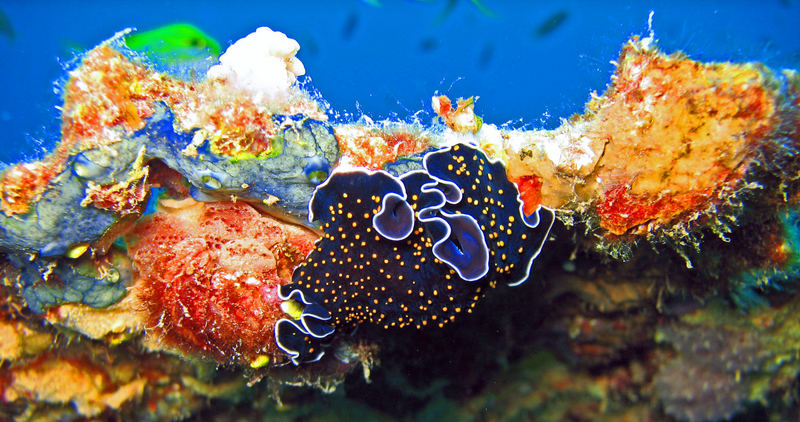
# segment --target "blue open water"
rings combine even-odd
[[[483,0],[494,16],[484,14],[468,0],[454,1],[451,13],[445,13],[451,0],[408,1],[384,0],[379,8],[358,0],[260,1],[63,1],[0,1],[0,9],[12,26],[13,36],[0,32],[2,94],[0,100],[0,163],[41,156],[43,148],[49,148],[58,140],[58,114],[54,107],[61,101],[53,92],[53,82],[64,77],[63,63],[73,57],[72,48],[90,48],[127,26],[145,30],[176,22],[192,22],[226,46],[261,26],[268,26],[300,41],[300,56],[315,86],[335,110],[357,117],[363,113],[377,119],[391,117],[407,119],[420,110],[429,110],[431,95],[480,96],[476,110],[487,122],[532,127],[555,127],[559,118],[581,112],[591,90],[604,91],[620,47],[633,34],[646,34],[648,13],[654,10],[653,27],[660,46],[668,53],[679,49],[696,59],[722,61],[761,61],[773,68],[800,68],[800,0],[731,1],[660,1],[624,2]]]

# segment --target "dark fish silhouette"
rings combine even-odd
[[[458,0],[447,0],[445,7],[435,20],[436,25],[440,24],[450,16],[458,2]],[[480,0],[470,0],[470,2],[482,15],[489,17],[494,17],[497,15]],[[381,0],[360,0],[365,4],[375,7],[382,7],[382,3]],[[437,0],[407,0],[411,3],[419,3],[430,4],[437,3]]]
[[[493,43],[489,43],[484,46],[479,55],[478,62],[479,68],[483,68],[487,67],[490,63],[494,55],[495,48]]]
[[[312,35],[308,35],[302,43],[303,49],[308,55],[313,56],[318,55],[319,51],[319,47]]]
[[[347,41],[351,39],[359,23],[359,16],[355,13],[351,13],[347,18],[344,23],[341,33],[342,39]]]
[[[439,42],[437,38],[433,37],[428,37],[430,38],[425,38],[420,41],[419,46],[420,51],[425,52],[429,52],[434,50],[438,48]]]
[[[535,34],[538,38],[542,38],[549,35],[561,27],[566,20],[568,18],[569,14],[566,10],[562,10],[552,15],[542,22],[536,29]]]
[[[0,9],[0,34],[7,36],[9,39],[14,40],[15,34],[11,22],[7,15]]]

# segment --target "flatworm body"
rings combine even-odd
[[[480,150],[460,144],[428,153],[423,159],[424,169],[411,171],[397,177],[384,171],[352,170],[336,172],[316,190],[309,205],[309,220],[321,222],[325,234],[310,255],[294,272],[292,283],[280,288],[280,298],[301,303],[304,308],[297,319],[283,319],[276,324],[275,334],[278,345],[291,356],[294,364],[319,359],[324,352],[324,343],[335,330],[347,334],[361,324],[370,324],[385,328],[412,326],[418,328],[430,325],[442,326],[463,313],[469,313],[488,290],[500,282],[516,286],[528,278],[532,263],[541,250],[554,219],[554,211],[543,207],[527,217],[523,214],[516,185],[508,181],[502,163],[492,163]]]

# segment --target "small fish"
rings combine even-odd
[[[312,35],[308,35],[301,44],[305,53],[304,57],[307,56],[311,56],[313,57],[318,55],[319,51],[319,47]]]
[[[552,15],[545,20],[536,28],[535,33],[538,38],[541,38],[549,35],[559,28],[565,22],[569,15],[568,11],[562,10]]]
[[[489,65],[493,57],[495,48],[493,43],[489,43],[484,46],[480,53],[478,60],[478,64],[480,68],[484,68]]]
[[[167,58],[178,61],[195,59],[210,54],[218,58],[221,52],[220,44],[215,40],[198,28],[188,23],[177,23],[160,27],[149,31],[133,33],[124,38],[127,46],[133,50],[162,58]]]
[[[421,52],[429,52],[434,50],[438,47],[439,43],[438,39],[433,37],[429,37],[421,40],[419,44],[419,48]]]
[[[0,34],[7,36],[9,39],[14,40],[15,34],[11,22],[7,15],[0,9]]]
[[[351,39],[359,23],[359,16],[355,13],[351,13],[347,18],[344,23],[341,34],[342,38],[347,41]]]
[[[444,9],[435,20],[436,25],[440,24],[450,16],[454,10],[459,0],[447,0],[447,2]],[[480,0],[470,0],[470,3],[478,9],[484,16],[491,17],[497,17],[496,13],[489,8]],[[360,0],[365,4],[375,7],[382,7],[382,4],[380,0]],[[408,2],[413,3],[433,4],[438,0],[408,0]]]

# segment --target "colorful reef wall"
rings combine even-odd
[[[158,70],[153,57],[127,48],[124,31],[83,54],[68,70],[60,89],[61,142],[42,159],[7,165],[0,177],[0,419],[31,420],[331,419],[576,420],[723,421],[736,415],[763,420],[795,420],[800,417],[800,294],[800,77],[795,70],[774,70],[757,63],[699,63],[682,54],[660,52],[653,35],[632,38],[622,47],[611,82],[602,94],[592,93],[584,113],[566,119],[554,130],[523,130],[482,121],[475,99],[431,98],[434,121],[341,121],[302,77],[306,70],[296,56],[299,44],[281,33],[261,28],[229,47],[205,72],[188,79]]]

